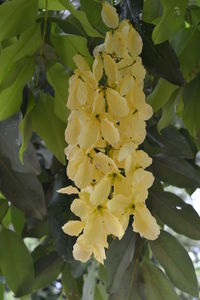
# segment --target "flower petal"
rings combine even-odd
[[[101,119],[101,130],[103,138],[111,145],[114,146],[118,143],[120,137],[118,129],[115,127],[114,123],[105,118],[103,119]]]
[[[65,233],[72,236],[78,236],[80,234],[84,227],[83,223],[80,221],[69,221],[61,227],[64,232]]]
[[[106,97],[108,104],[109,110],[112,115],[117,118],[118,117],[123,117],[127,116],[129,112],[129,108],[125,98],[120,95],[116,90],[109,88],[107,88],[106,93]]]
[[[101,14],[102,19],[105,25],[110,28],[116,28],[119,24],[119,20],[118,15],[115,8],[108,3],[109,2],[104,2],[103,5],[102,9]]]
[[[58,193],[71,195],[72,194],[78,194],[79,192],[79,190],[75,187],[70,185],[70,186],[65,187],[58,190],[57,191]]]
[[[108,197],[110,193],[111,185],[111,177],[105,176],[107,177],[103,177],[95,186],[90,198],[93,205],[97,206],[103,203]]]

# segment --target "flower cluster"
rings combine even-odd
[[[65,134],[66,141],[69,145],[66,150],[66,155],[68,160],[67,173],[68,177],[73,180],[78,189],[72,187],[62,188],[60,192],[78,194],[78,198],[74,199],[70,209],[80,220],[68,221],[63,227],[63,231],[67,234],[78,237],[73,250],[74,258],[85,262],[93,255],[97,261],[103,263],[105,256],[105,250],[108,246],[107,237],[112,235],[121,239],[124,234],[129,222],[130,216],[133,215],[133,230],[145,238],[153,240],[159,236],[159,227],[145,204],[148,194],[148,190],[153,183],[154,178],[151,172],[144,170],[152,164],[152,159],[142,150],[137,147],[145,140],[146,132],[146,122],[152,115],[152,109],[145,101],[145,96],[143,92],[143,84],[145,72],[140,56],[142,45],[141,37],[128,21],[124,20],[120,23],[115,9],[107,3],[103,3],[102,18],[104,22],[111,30],[107,32],[104,43],[94,49],[94,61],[91,69],[83,57],[78,54],[74,56],[74,61],[77,67],[69,81],[69,95],[67,105],[71,112]]]

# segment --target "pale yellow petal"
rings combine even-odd
[[[119,85],[119,88],[118,89],[121,95],[124,96],[128,94],[132,88],[134,84],[134,81],[133,76],[128,74],[128,75],[125,76],[121,81]]]
[[[92,115],[96,115],[95,116],[100,114],[105,111],[105,101],[104,94],[101,90],[97,95],[94,100],[92,112]]]
[[[151,118],[153,114],[153,110],[151,106],[150,105],[145,103],[142,110],[140,111],[139,112],[140,118],[144,119],[142,120],[147,120]]]
[[[76,261],[77,260],[78,260],[84,263],[88,261],[90,258],[92,254],[92,250],[91,247],[87,247],[83,244],[78,242],[78,239],[73,248],[73,255]]]
[[[144,168],[138,168],[134,173],[133,175],[132,184],[135,191],[139,191],[147,189],[151,187],[154,181],[154,177],[152,173],[143,169]]]
[[[108,54],[104,54],[104,68],[108,81],[108,85],[111,86],[115,86],[120,80],[120,75],[118,70],[117,65],[113,58],[109,55]]]
[[[94,48],[93,53],[94,58],[96,56],[100,53],[104,52],[105,50],[105,44],[104,43],[99,45],[98,45]]]
[[[82,188],[84,188],[88,186],[91,182],[93,178],[94,167],[93,166],[91,162],[89,157],[85,157],[81,163],[80,162],[76,173],[74,178],[73,179],[77,187]]]
[[[118,157],[118,160],[121,161],[125,160],[127,157],[128,156],[132,154],[135,150],[136,146],[135,147],[134,143],[130,142],[131,143],[127,143],[123,145],[120,149]]]
[[[71,210],[74,214],[82,219],[83,219],[87,218],[89,213],[90,213],[90,207],[88,207],[87,203],[82,200],[78,199],[74,199],[72,203],[70,208]]]
[[[79,192],[79,190],[75,187],[70,185],[70,186],[65,187],[58,190],[57,191],[58,193],[71,195],[72,194],[78,194]]]
[[[125,53],[126,49],[126,38],[122,32],[115,31],[113,35],[112,42],[112,44],[113,50],[117,57],[123,57]]]
[[[80,234],[84,227],[83,223],[80,221],[68,221],[67,223],[62,226],[62,228],[63,232],[69,235],[74,236],[78,236]]]
[[[98,85],[98,82],[97,82],[95,77],[93,73],[90,71],[86,71],[82,73],[81,76],[84,81],[88,84],[90,88],[95,89],[93,90],[97,89]]]
[[[80,133],[80,121],[78,113],[74,111],[72,111],[68,119],[68,123],[67,127],[65,131],[65,140],[67,143],[72,145],[77,144],[78,137]]]
[[[143,168],[145,169],[146,168],[152,164],[152,158],[148,156],[148,154],[142,150],[137,150],[136,152],[136,156],[137,164]]]
[[[80,104],[80,105],[84,105],[86,102],[88,97],[88,93],[86,85],[82,80],[79,80],[77,91],[77,98]]]
[[[125,98],[120,95],[116,90],[109,88],[107,88],[106,93],[106,98],[108,103],[109,111],[114,117],[119,118],[127,116],[129,112],[129,108]]]
[[[99,263],[104,264],[104,262],[105,258],[106,260],[105,249],[102,245],[98,244],[97,245],[96,244],[94,248],[93,246],[93,251],[95,259],[99,262]]]
[[[111,213],[107,210],[104,210],[103,214],[104,216],[104,224],[108,235],[111,234],[121,239],[124,234],[123,228],[122,227],[118,219]]]
[[[98,152],[93,156],[93,160],[96,168],[98,169],[105,174],[107,174],[113,170],[117,170],[117,167],[114,161],[109,157],[103,153],[102,152]]]
[[[118,194],[117,194],[110,200],[109,200],[107,205],[110,212],[114,213],[118,213],[123,214],[126,209],[130,206],[131,201],[130,197],[124,195]]]
[[[150,240],[153,240],[157,239],[160,233],[160,229],[155,219],[145,205],[137,205],[136,208],[134,216],[133,229],[136,233],[137,232],[143,237]]]
[[[111,145],[114,146],[118,143],[120,137],[118,129],[115,127],[114,123],[105,118],[101,120],[101,130],[103,138]]]
[[[103,64],[102,59],[100,54],[98,54],[95,58],[94,62],[93,63],[93,73],[95,77],[96,81],[100,81],[102,77],[103,73]]]
[[[93,205],[97,206],[103,203],[108,197],[110,193],[111,185],[111,177],[108,177],[106,176],[99,182],[94,186],[94,189],[92,193],[91,194],[91,198],[90,198]]]
[[[91,70],[90,69],[89,65],[83,56],[79,54],[75,54],[77,55],[74,55],[73,59],[77,67],[81,72],[87,71]]]
[[[106,26],[110,28],[114,28],[118,27],[119,23],[119,20],[118,15],[115,8],[112,6],[107,2],[103,2],[102,6],[101,16],[103,21]]]
[[[133,57],[137,56],[141,53],[143,44],[142,45],[142,40],[140,36],[136,30],[132,27],[131,28],[128,34],[128,49],[130,53]]]
[[[94,145],[95,145],[97,141],[99,138],[99,124],[98,120],[94,118],[94,119],[89,120],[85,123],[83,123],[81,129],[80,134],[78,137],[78,143],[80,146],[81,147],[85,148],[89,148]]]

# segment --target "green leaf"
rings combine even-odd
[[[97,284],[96,287],[94,297],[95,300],[108,300],[108,295],[106,291],[105,287],[101,282]]]
[[[102,37],[102,35],[96,30],[95,30],[89,22],[86,15],[83,11],[75,9],[72,3],[71,4],[69,0],[60,0],[60,3],[63,4],[64,7],[71,12],[72,15],[74,15],[74,17],[78,19],[78,20],[82,25],[84,29],[88,36],[95,37]]]
[[[60,10],[65,10],[66,8],[61,4],[59,0],[50,0],[52,1],[48,1],[48,10],[55,10],[53,11]],[[39,0],[39,8],[41,9],[45,9],[46,7],[46,0]]]
[[[25,57],[29,57],[31,56],[39,49],[41,41],[41,33],[40,26],[39,24],[35,24],[29,28],[21,34],[18,40],[10,46],[5,48],[1,51],[0,60],[1,69],[0,76],[0,82],[6,76],[13,67],[16,62]]]
[[[57,252],[51,252],[47,251],[47,253],[46,253],[40,257],[34,262],[35,274],[35,278],[33,284],[33,289],[36,290],[43,288],[50,285],[54,280],[56,280],[62,269],[63,265],[63,260],[58,256]]]
[[[19,158],[22,164],[24,162],[23,157],[25,150],[26,152],[27,147],[32,135],[32,128],[31,115],[31,111],[33,110],[35,103],[33,95],[32,94],[30,98],[29,98],[27,110],[25,115],[23,119],[20,121],[19,126],[19,130],[21,134],[22,138],[22,141],[19,152]]]
[[[200,88],[200,76],[198,75],[194,80],[185,86],[184,93],[184,109],[182,118],[185,125],[189,131],[192,136],[196,138],[200,141],[200,120],[199,116],[200,106],[199,100]]]
[[[174,91],[178,89],[178,86],[175,85],[164,79],[159,79],[159,80],[155,88],[151,94],[147,97],[147,101],[152,107],[155,113],[157,111],[165,105],[169,100]]]
[[[4,196],[0,194],[0,221],[2,221],[8,210],[9,206],[8,205],[8,201],[3,197]]]
[[[198,188],[200,183],[200,171],[199,167],[196,166],[181,158],[164,155],[157,153],[159,154],[153,155],[153,171],[156,176],[161,180],[167,183],[178,187],[189,188]]]
[[[54,110],[54,99],[50,96],[46,94],[41,93],[37,103],[33,109],[31,113],[32,127],[35,132],[45,141],[47,147],[56,157],[64,166],[65,164],[65,159],[64,150],[65,146],[64,133],[66,125],[55,115]]]
[[[200,218],[197,213],[192,206],[186,203],[180,198],[172,193],[159,191],[155,191],[151,189],[150,194],[151,203],[152,207],[152,212],[156,214],[161,220],[163,222],[177,232],[195,240],[200,240]]]
[[[157,240],[151,242],[151,247],[154,255],[164,269],[169,278],[175,286],[183,291],[188,293],[194,296],[198,296],[198,284],[194,268],[192,261],[187,252],[184,248],[177,240],[177,239],[167,232],[163,231],[162,230]]]
[[[184,25],[185,18],[185,14],[188,0],[170,0],[172,1],[165,0],[161,0],[163,7],[163,15],[159,23],[155,28],[153,31],[152,37],[155,44],[158,44],[166,40],[170,39],[171,36],[183,25]]]
[[[0,31],[0,41],[2,41],[20,33],[27,29],[27,27],[31,26],[35,21],[37,16],[38,8],[38,0],[28,0],[30,1],[22,0],[11,0],[13,1],[6,2],[0,5],[0,28],[4,29]]]
[[[0,300],[4,300],[5,299],[4,296],[4,284],[2,283],[0,283]]]
[[[30,292],[34,278],[34,271],[33,262],[32,258],[25,245],[21,239],[17,234],[10,230],[6,229],[2,229],[0,233],[0,267],[2,271],[8,286],[17,296],[22,296]]]
[[[20,235],[21,235],[25,222],[25,217],[23,212],[13,205],[11,205],[10,210],[11,215],[12,223],[16,232]]]
[[[151,263],[146,260],[142,264],[140,272],[142,283],[139,288],[139,293],[141,294],[142,298],[142,299],[163,300],[179,300],[179,298],[175,292],[171,284],[166,277],[162,271]]]
[[[157,125],[158,130],[159,132],[163,129],[170,125],[173,121],[175,117],[176,111],[176,107],[180,99],[182,93],[182,89],[177,89],[179,90],[175,90],[170,97],[168,102],[163,106],[162,111],[162,115]]]
[[[1,139],[0,148],[0,156],[7,158],[9,160],[13,170],[22,173],[32,173],[37,175],[41,172],[39,163],[37,158],[35,149],[34,148],[31,143],[29,145],[26,152],[24,154],[24,162],[23,166],[19,160],[19,139],[20,141],[18,126],[19,126],[20,114],[18,114],[4,121],[0,122],[0,141]]]
[[[68,85],[69,75],[66,71],[66,70],[61,64],[57,63],[47,69],[47,78],[50,84],[53,86],[55,95],[54,110],[57,117],[62,121],[66,123],[69,112],[66,106],[68,95]]]
[[[51,41],[58,54],[61,58],[67,67],[68,67],[73,70],[75,68],[75,64],[73,61],[73,56],[78,53],[84,56],[87,61],[91,64],[92,62],[92,58],[88,50],[87,45],[87,39],[81,36],[73,35],[70,34],[66,35],[57,35],[51,36]]]
[[[105,25],[102,20],[101,14],[102,6],[101,2],[99,0],[95,1],[91,0],[81,0],[80,2],[81,6],[81,10],[82,8],[85,12],[90,23],[99,31],[103,33],[104,33],[109,30],[108,29]]]
[[[73,278],[71,273],[70,266],[69,264],[66,264],[62,272],[62,283],[66,297],[70,300],[77,300],[81,299],[82,285],[82,279],[77,279]]]
[[[7,200],[14,204],[18,208],[24,212],[27,217],[32,217],[40,220],[44,218],[46,211],[45,201],[42,187],[37,177],[33,174],[14,171],[11,167],[9,160],[1,156],[0,157],[0,169],[1,185],[1,189]]]
[[[32,58],[28,58],[23,60],[23,63],[21,60],[20,66],[17,67],[18,72],[18,76],[16,80],[12,83],[10,87],[8,87],[2,91],[0,93],[0,121],[4,120],[13,115],[19,110],[22,100],[22,92],[25,85],[31,78],[34,72],[35,64],[34,59]]]
[[[96,281],[98,273],[97,270],[97,266],[95,261],[92,261],[88,268],[88,272],[84,277],[83,291],[82,296],[82,300],[94,300],[95,289],[96,285]]]
[[[134,254],[135,246],[135,235],[132,230],[132,228],[129,228],[126,232],[125,236],[120,241],[117,239],[113,241],[110,245],[109,249],[107,252],[107,258],[105,264],[107,272],[107,281],[108,291],[111,293],[116,293],[120,287],[120,284],[123,277],[127,269],[131,263]]]
[[[143,10],[143,14],[142,17],[144,21],[148,23],[152,23],[153,20],[161,16],[163,11],[162,8],[161,0],[144,0]]]

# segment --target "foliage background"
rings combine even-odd
[[[12,299],[14,294],[21,299],[49,299],[116,300],[120,299],[151,300],[198,299],[198,285],[196,275],[200,278],[199,263],[200,219],[193,207],[190,196],[200,185],[199,151],[200,141],[200,74],[200,58],[199,54],[200,32],[200,0],[136,0],[112,1],[121,17],[129,19],[142,37],[144,45],[142,54],[143,62],[148,72],[145,81],[146,100],[153,106],[154,116],[148,123],[147,138],[142,148],[154,159],[151,170],[156,178],[147,202],[153,214],[164,230],[157,241],[148,243],[129,230],[122,241],[113,240],[108,251],[105,266],[100,266],[94,261],[84,264],[74,261],[72,255],[73,239],[62,232],[61,227],[67,220],[73,218],[69,209],[72,198],[57,194],[56,190],[70,183],[66,176],[64,131],[66,126],[68,113],[66,106],[68,90],[68,79],[74,68],[72,58],[77,52],[81,54],[91,63],[93,48],[102,42],[108,29],[101,21],[101,0],[80,0],[72,3],[68,0],[18,0],[4,1],[0,0],[0,180],[0,219],[1,223],[0,242],[0,299]],[[196,274],[191,260],[181,243],[190,254],[195,265]]]

